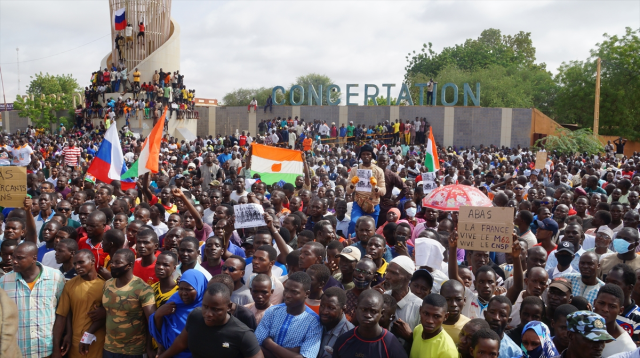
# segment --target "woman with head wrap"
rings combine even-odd
[[[165,349],[170,346],[186,325],[187,318],[190,312],[197,307],[201,306],[204,294],[207,288],[208,282],[204,274],[196,270],[187,270],[181,277],[178,292],[174,293],[164,305],[157,309],[155,313],[151,315],[149,322],[149,329],[151,334],[158,344]],[[187,350],[174,357],[182,358],[191,357],[191,353]]]
[[[386,222],[376,230],[376,234],[381,235],[383,235],[383,230],[386,225],[391,222],[396,223],[397,223],[400,218],[401,214],[399,209],[395,208],[391,208],[387,213],[386,218]]]
[[[527,358],[549,358],[559,356],[559,354],[551,338],[549,328],[543,323],[539,321],[531,321],[525,325],[522,332],[522,339],[521,348],[524,353],[522,357]]]

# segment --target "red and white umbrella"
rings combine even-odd
[[[422,199],[422,206],[438,210],[447,211],[458,211],[460,206],[472,206],[491,207],[493,206],[492,202],[483,192],[472,186],[458,184],[439,187],[434,190]]]

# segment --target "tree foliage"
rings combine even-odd
[[[521,32],[515,35],[502,35],[498,29],[487,29],[476,39],[467,39],[464,44],[444,48],[439,54],[434,51],[431,43],[424,44],[422,50],[407,54],[407,62],[405,80],[409,85],[414,103],[419,103],[419,90],[414,84],[426,83],[432,78],[438,83],[437,105],[442,105],[441,88],[446,83],[454,83],[458,86],[459,102],[461,106],[464,97],[463,84],[468,83],[471,87],[473,93],[477,95],[475,87],[476,82],[481,82],[480,107],[504,107],[525,108],[536,107],[548,115],[553,114],[553,99],[557,90],[551,73],[547,71],[544,63],[535,64],[535,50],[529,33]],[[446,99],[450,104],[453,100],[453,91],[448,91]]]
[[[272,94],[272,87],[250,88],[241,88],[228,93],[223,98],[223,104],[227,106],[248,106],[251,100],[255,97],[259,106],[263,106],[266,102],[268,96]],[[327,100],[325,96],[327,86],[333,83],[331,79],[327,76],[313,73],[306,75],[297,77],[295,82],[290,86],[299,85],[304,88],[304,99],[302,104],[308,104],[308,85],[312,84],[319,96],[320,85],[323,85],[322,93],[323,97],[322,104],[327,106]],[[278,89],[274,102],[282,103],[286,105],[290,105],[289,96],[290,88],[283,93]],[[331,93],[331,98],[334,102],[340,98],[341,92],[336,91]],[[300,91],[294,91],[294,100],[297,104],[300,100]]]
[[[327,105],[326,90],[329,85],[333,84],[333,81],[327,76],[314,73],[310,73],[310,74],[302,76],[297,77],[295,83],[291,85],[301,85],[304,89],[304,96],[302,104],[307,106],[309,99],[309,85],[313,85],[316,92],[320,95],[320,86],[322,86],[322,105]],[[341,92],[335,91],[336,92],[331,91],[331,99],[334,103],[339,97],[340,99]],[[297,104],[300,100],[300,95],[299,91],[294,91],[294,100]],[[287,102],[289,96],[287,94]]]
[[[252,99],[255,98],[257,101],[259,106],[264,106],[269,95],[271,95],[271,88],[262,87],[255,89],[247,89],[241,88],[236,90],[232,92],[227,93],[223,98],[223,104],[227,106],[248,106]]]
[[[574,131],[571,131],[565,128],[562,128],[557,131],[556,135],[550,135],[536,141],[535,146],[539,148],[543,148],[548,152],[555,152],[559,154],[572,155],[577,152],[580,153],[596,154],[604,152],[604,147],[589,128],[585,128]]]
[[[390,104],[387,104],[387,100],[386,96],[382,96],[382,95],[378,97],[376,97],[376,101],[378,106],[385,106],[392,105],[392,106],[397,104],[397,98],[390,97]],[[374,106],[373,100],[369,99],[368,102],[368,106]]]
[[[62,121],[72,124],[73,112],[73,103],[72,94],[80,90],[76,80],[70,75],[54,75],[38,73],[34,76],[30,76],[31,80],[27,90],[28,96],[22,97],[18,94],[14,103],[15,110],[18,110],[21,117],[28,117],[36,127],[49,129],[52,123],[58,124]],[[58,117],[58,113],[62,111],[67,115]]]
[[[585,127],[593,127],[593,121],[597,58],[601,58],[600,119],[599,134],[608,135],[617,135],[636,140],[640,139],[640,130],[637,129],[640,124],[640,113],[637,108],[640,98],[640,30],[633,30],[627,27],[623,36],[604,34],[604,41],[597,44],[586,61],[574,61],[561,64],[555,79],[559,86],[556,100],[556,112],[561,123],[575,123]]]

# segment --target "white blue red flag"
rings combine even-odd
[[[125,13],[125,8],[122,8],[115,11],[115,18],[114,23],[115,21],[115,30],[118,31],[123,30],[126,28],[127,24]]]

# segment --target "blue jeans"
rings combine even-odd
[[[359,205],[354,201],[353,204],[351,214],[351,220],[349,224],[348,234],[351,235],[355,233],[355,226],[358,218],[364,215],[369,216],[373,218],[376,225],[380,212],[380,205],[376,205],[373,213],[368,214],[364,213]]]

